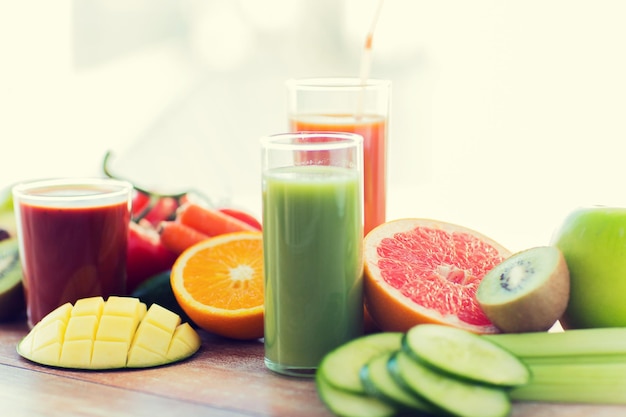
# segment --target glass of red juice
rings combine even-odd
[[[14,207],[16,218],[20,257],[22,265],[29,326],[33,326],[54,309],[67,302],[74,303],[77,299],[95,296],[124,295],[126,291],[126,257],[132,186],[130,183],[106,178],[72,178],[39,180],[18,184],[13,187]]]
[[[320,78],[291,79],[286,82],[288,97],[287,103],[289,132],[306,132],[327,131],[354,133],[363,136],[364,210],[364,234],[386,221],[387,177],[387,152],[391,82],[387,80],[369,79],[365,82],[358,78],[339,78],[324,77]]]

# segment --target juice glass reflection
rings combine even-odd
[[[334,348],[360,335],[363,327],[362,250],[362,136],[351,134],[322,133],[318,134],[281,134],[263,138],[261,144],[262,149],[263,231],[265,278],[265,363],[268,368],[279,373],[298,376],[313,376],[322,357]]]
[[[73,303],[80,298],[95,296],[124,295],[126,291],[126,257],[132,186],[126,182],[109,179],[88,178],[84,179],[56,179],[28,182],[14,186],[13,191],[20,255],[24,277],[28,322],[31,327],[57,307],[67,302]]]
[[[363,136],[364,203],[364,234],[386,220],[387,178],[387,169],[386,165],[387,153],[389,111],[391,88],[391,82],[387,80],[368,80],[363,84],[359,78],[310,78],[287,80],[289,129],[293,132],[316,131],[328,131],[356,133]]]

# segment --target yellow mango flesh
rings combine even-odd
[[[66,303],[44,317],[17,346],[18,353],[25,358],[44,365],[59,367],[81,369],[105,369],[151,367],[179,361],[192,355],[200,348],[201,340],[195,330],[187,323],[182,323],[178,315],[156,304],[152,304],[149,309],[136,298],[111,296],[106,301],[101,297],[82,298],[74,304]]]

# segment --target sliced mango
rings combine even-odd
[[[74,305],[66,303],[44,317],[18,344],[17,351],[24,358],[44,365],[67,368],[82,369],[107,369],[152,367],[171,363],[185,359],[197,352],[201,344],[200,337],[188,323],[181,323],[181,318],[175,313],[156,304],[152,304],[149,309],[138,298],[110,296],[106,301],[101,297],[91,297],[78,300]]]

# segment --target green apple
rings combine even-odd
[[[626,325],[626,208],[597,206],[577,208],[567,216],[560,228],[554,234],[552,243],[562,251],[570,272],[570,298],[565,312],[560,321],[564,328],[620,327]]]

